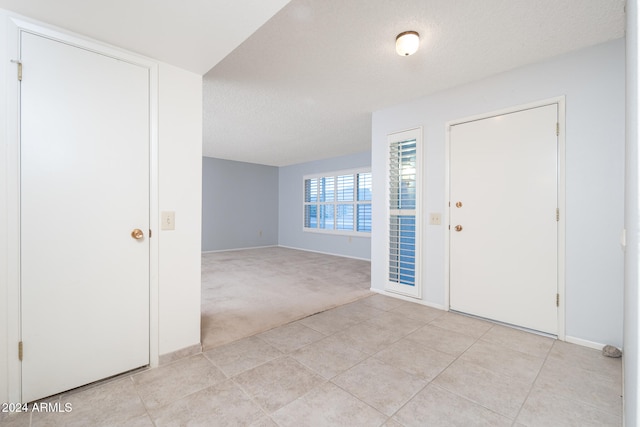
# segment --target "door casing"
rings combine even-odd
[[[445,307],[450,310],[450,234],[448,229],[451,225],[449,221],[451,207],[449,206],[450,198],[450,151],[451,147],[450,134],[451,126],[471,121],[479,120],[548,105],[557,104],[559,128],[558,139],[558,206],[560,214],[558,224],[558,265],[557,278],[559,299],[558,314],[558,339],[565,340],[565,252],[566,218],[566,197],[565,188],[566,179],[565,130],[566,126],[565,111],[565,96],[560,96],[506,108],[450,121],[445,124],[446,129],[445,172],[445,218],[447,219],[445,231],[445,269],[444,285],[445,289]]]
[[[16,68],[8,68],[6,87],[7,99],[7,190],[8,210],[7,221],[8,229],[7,242],[8,250],[7,293],[8,319],[7,323],[9,348],[15,345],[15,353],[9,351],[8,370],[8,401],[21,402],[21,364],[17,356],[17,349],[21,336],[20,313],[20,146],[19,124],[20,118],[19,82],[17,78],[17,64],[13,64]],[[148,68],[150,79],[149,98],[150,108],[150,152],[149,165],[150,177],[149,200],[150,224],[151,230],[159,230],[158,221],[158,64],[151,60],[80,36],[38,23],[28,21],[19,17],[9,16],[7,20],[8,56],[5,63],[19,58],[19,32],[28,32],[79,47]],[[150,240],[150,289],[149,293],[150,365],[157,366],[159,359],[159,320],[158,301],[159,297],[158,262],[158,243],[157,232]]]

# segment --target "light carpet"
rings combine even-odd
[[[366,261],[278,247],[207,253],[202,254],[202,346],[206,350],[280,326],[285,324],[373,294],[370,290],[370,262]]]

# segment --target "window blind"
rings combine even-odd
[[[389,187],[389,281],[411,286],[415,286],[416,282],[416,183],[417,153],[416,139],[390,143]]]
[[[323,176],[304,178],[304,230],[343,233],[370,233],[372,221],[371,215],[372,187],[372,180],[371,173],[367,171],[357,171],[353,173],[339,173]]]

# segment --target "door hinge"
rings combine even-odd
[[[18,80],[21,81],[22,81],[22,62],[18,60],[11,60],[12,63],[16,63],[17,64]]]
[[[559,221],[560,217],[560,215],[559,208],[556,208],[556,221]]]
[[[23,359],[23,342],[21,341],[19,341],[18,346],[18,357],[21,362]]]
[[[556,135],[559,136],[560,130],[559,122],[557,122],[556,125]]]
[[[152,236],[152,231],[153,230],[149,229],[149,238],[153,237]]]
[[[558,292],[556,295],[556,307],[559,307],[560,297]]]

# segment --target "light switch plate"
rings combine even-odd
[[[429,213],[429,224],[432,225],[441,225],[441,214],[439,213]]]
[[[175,212],[173,211],[162,211],[161,214],[161,230],[175,230]]]

